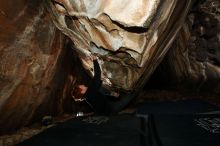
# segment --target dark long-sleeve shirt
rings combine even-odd
[[[110,111],[110,107],[108,106],[108,102],[105,96],[105,95],[100,92],[100,89],[102,85],[101,74],[101,70],[99,64],[97,60],[95,60],[93,61],[94,65],[94,76],[92,80],[92,82],[89,86],[87,92],[85,93],[85,97],[86,101],[93,109],[96,113],[101,114],[108,114],[112,111]]]
[[[125,106],[126,106],[133,97],[133,95],[126,95],[128,96],[121,98],[123,99],[116,99],[113,97],[102,93],[100,90],[102,86],[101,74],[101,70],[99,64],[97,60],[95,60],[93,61],[94,65],[94,76],[92,80],[92,83],[88,86],[88,90],[86,92],[84,96],[86,100],[86,101],[93,109],[95,113],[99,114],[108,115],[119,111]],[[113,100],[114,99],[116,100]]]

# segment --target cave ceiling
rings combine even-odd
[[[191,1],[171,0],[164,1],[156,0],[138,0],[134,1],[124,0],[95,0],[91,1],[85,0],[57,0],[53,1],[49,1],[48,9],[52,15],[53,20],[57,28],[72,40],[73,45],[73,49],[76,49],[85,69],[92,77],[93,71],[92,56],[97,56],[102,69],[103,77],[103,83],[113,88],[116,88],[124,90],[133,90],[136,88],[140,88],[149,77],[160,62],[174,40],[177,33],[180,29],[187,13],[188,13],[190,7]]]

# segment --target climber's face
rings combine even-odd
[[[159,0],[57,0],[53,1],[51,0],[50,9],[53,14],[54,21],[57,27],[72,40],[75,48],[79,51],[79,56],[83,62],[84,68],[91,72],[92,72],[93,65],[91,60],[85,58],[89,58],[94,55],[99,57],[100,65],[102,69],[104,84],[111,84],[115,87],[127,90],[132,90],[134,86],[143,74],[145,69],[149,64],[145,63],[152,59],[152,57],[157,58],[162,54],[156,56],[151,56],[155,51],[159,51],[155,47],[155,45],[158,40],[158,35],[162,34],[166,27],[169,21],[168,17],[171,15],[176,4],[174,0],[170,0],[163,2]],[[162,6],[160,9],[158,5]],[[162,47],[161,50],[166,49]]]

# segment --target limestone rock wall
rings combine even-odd
[[[63,112],[63,103],[65,99],[65,92],[63,92],[65,88],[68,76],[68,63],[64,61],[67,53],[70,53],[64,49],[65,43],[65,38],[55,27],[51,19],[46,10],[44,1],[38,0],[6,0],[8,1],[1,0],[0,3],[0,134],[4,132],[16,129],[27,124],[34,119],[40,118],[44,115],[49,114],[58,114]]]
[[[48,8],[53,17],[54,22],[58,29],[71,39],[85,68],[92,77],[93,71],[93,66],[91,56],[97,56],[101,65],[103,76],[103,83],[111,88],[115,88],[118,90],[125,90],[127,91],[141,88],[156,68],[158,66],[174,40],[184,21],[192,2],[191,0],[186,1],[178,0],[137,0],[133,1],[127,0],[96,0],[92,1],[84,0],[79,1],[61,0],[51,0],[48,4]]]
[[[205,1],[197,1],[188,15],[184,25],[180,32],[178,37],[168,55],[170,66],[173,67],[173,76],[178,81],[184,84],[190,84],[195,86],[195,88],[199,88],[203,87],[207,90],[216,92],[220,93],[220,14],[219,16],[220,8],[220,2],[217,0],[207,0]]]

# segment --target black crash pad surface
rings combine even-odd
[[[201,113],[210,112],[218,110],[220,111],[220,108],[216,106],[206,102],[199,100],[186,100],[184,101],[179,101],[173,102],[175,101],[157,102],[150,102],[142,103],[137,110],[137,113],[140,114],[192,114]]]
[[[220,115],[159,115],[159,114],[154,116],[156,128],[157,128],[158,134],[164,146],[220,146]]]
[[[143,126],[147,124],[145,120],[143,121],[142,119],[132,115],[119,115],[121,116],[107,117],[102,116],[94,117],[87,117],[75,119],[71,120],[49,129],[38,135],[28,140],[27,140],[17,146],[76,146],[140,146],[145,145],[147,140],[148,136],[147,130],[142,130]]]
[[[155,125],[158,137],[161,139],[163,146],[220,146],[220,114],[197,114],[200,113],[205,113],[219,110],[219,108],[208,103],[195,100],[189,100],[191,101],[173,102],[164,102],[144,103],[138,108],[137,113],[139,115],[146,116],[141,118],[134,115],[121,115],[109,117],[102,116],[84,117],[70,120],[57,126],[53,127],[34,137],[18,145],[19,146],[91,146],[145,146],[151,146],[150,137],[154,136],[150,130],[151,125]],[[153,124],[151,118],[147,117],[153,117]]]

